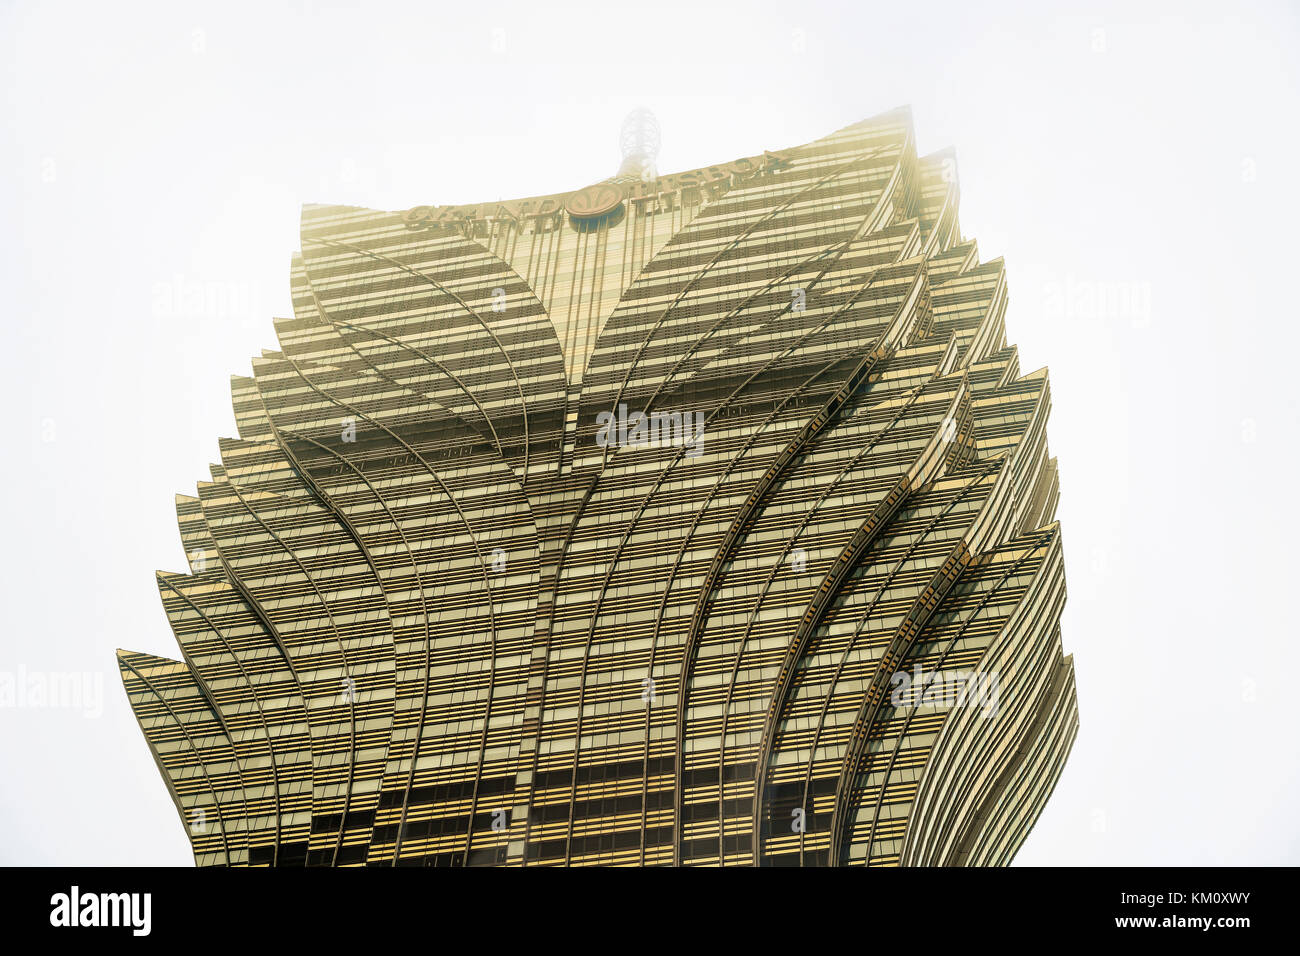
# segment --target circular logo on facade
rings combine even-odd
[[[623,192],[619,187],[608,183],[601,183],[587,187],[572,194],[565,201],[565,209],[571,216],[581,219],[596,218],[607,214],[618,208],[623,200]]]

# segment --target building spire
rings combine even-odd
[[[623,159],[616,178],[633,177],[646,182],[657,178],[657,159],[661,144],[660,126],[656,117],[647,107],[637,107],[624,118],[620,133],[620,146]]]

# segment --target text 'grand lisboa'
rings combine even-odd
[[[264,352],[232,387],[239,439],[223,439],[209,480],[175,502],[190,572],[156,575],[182,660],[119,651],[124,686],[202,865],[504,865],[565,864],[983,865],[1008,863],[1044,808],[1078,731],[1073,667],[1059,636],[1065,593],[1056,468],[1045,439],[1050,400],[1046,370],[1024,373],[1003,332],[1007,293],[1003,261],[984,262],[959,231],[953,154],[917,157],[909,112],[901,109],[808,144],[672,176],[654,170],[659,127],[641,116],[617,176],[574,192],[471,206],[418,206],[403,213],[324,205],[305,207],[292,277],[294,316],[274,321],[281,350]]]

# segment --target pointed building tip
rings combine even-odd
[[[913,112],[910,104],[905,104],[891,109],[867,116],[842,128],[837,133],[869,127],[886,122],[905,122],[909,127],[913,125]],[[833,133],[829,135],[837,135]]]
[[[134,651],[118,648],[115,653],[115,659],[119,662],[119,669],[124,665],[133,669],[137,666],[152,667],[188,667],[185,661],[168,658],[145,652]]]
[[[312,202],[304,202],[300,208],[300,221],[304,221],[336,215],[340,212],[373,212],[366,207],[347,204]]]
[[[865,118],[860,122],[867,123],[879,120],[883,118],[893,118],[897,116],[904,115],[910,116],[913,112],[913,106],[909,103],[903,103],[891,108],[883,110]]]

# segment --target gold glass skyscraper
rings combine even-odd
[[[917,156],[908,111],[894,111],[801,146],[671,176],[653,170],[653,123],[627,131],[619,175],[575,192],[514,201],[393,211],[307,206],[292,274],[294,317],[275,321],[281,350],[264,352],[232,386],[239,437],[221,441],[221,464],[176,508],[190,569],[157,577],[182,660],[119,651],[122,680],[202,865],[1005,864],[1024,840],[1056,782],[1078,729],[1072,660],[1061,653],[1059,621],[1065,596],[1056,468],[1045,441],[1050,398],[1045,369],[1025,374],[1005,336],[1006,272],[960,236],[953,155]]]

